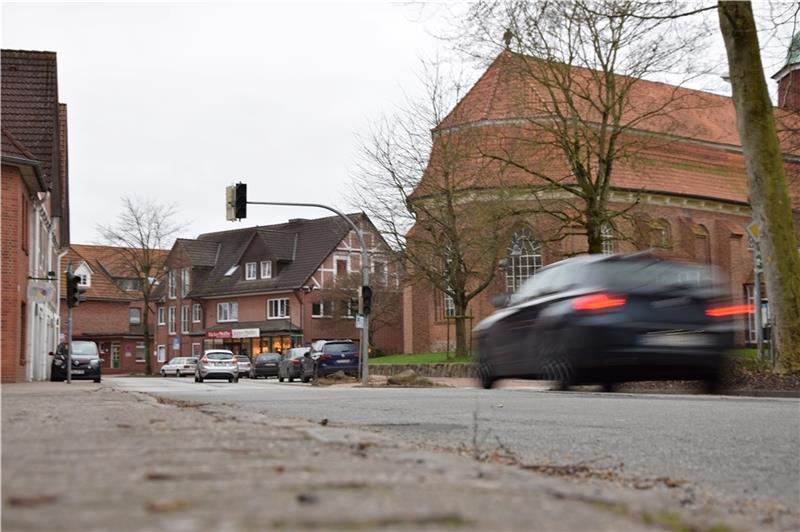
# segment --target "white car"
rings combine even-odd
[[[202,382],[206,379],[226,379],[232,383],[238,382],[239,374],[238,360],[230,350],[216,349],[206,351],[197,364],[195,372],[195,382]]]
[[[175,357],[162,367],[160,372],[163,377],[174,374],[176,377],[180,377],[193,374],[195,371],[197,363],[197,357]]]

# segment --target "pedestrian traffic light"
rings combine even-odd
[[[67,280],[67,307],[72,308],[78,306],[81,302],[86,300],[86,297],[82,294],[85,292],[86,288],[79,286],[81,281],[81,277],[77,275],[68,275]]]
[[[246,218],[247,192],[247,185],[243,183],[237,183],[237,184],[226,187],[226,219],[229,221],[234,221]]]
[[[362,286],[360,289],[360,293],[362,304],[362,311],[364,315],[370,314],[371,308],[372,291],[371,287],[367,286]]]

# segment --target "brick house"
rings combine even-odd
[[[68,173],[67,158],[67,108],[58,102],[57,61],[55,52],[2,50],[2,193],[0,200],[2,220],[2,318],[0,350],[2,354],[2,383],[48,379],[49,372],[49,352],[54,350],[59,340],[58,272],[60,268],[59,252],[69,244]]]
[[[731,294],[740,302],[753,301],[753,260],[745,227],[752,221],[744,162],[736,127],[734,107],[731,98],[639,79],[631,96],[633,106],[651,106],[677,95],[683,105],[670,116],[642,121],[634,134],[654,140],[633,157],[615,161],[609,207],[621,210],[635,203],[628,216],[603,230],[605,253],[654,248],[662,255],[679,260],[713,264],[729,276]],[[557,158],[520,146],[519,139],[536,135],[536,120],[544,120],[539,102],[547,99],[533,80],[524,78],[517,62],[533,63],[537,60],[504,50],[434,131],[431,161],[435,161],[446,142],[468,146],[466,158],[473,165],[463,172],[465,186],[477,199],[479,193],[491,194],[491,190],[529,190],[533,180],[530,173],[483,158],[485,153],[495,151],[515,152],[527,166],[559,164]],[[533,214],[507,231],[509,255],[503,262],[509,266],[497,269],[493,283],[469,304],[466,315],[473,317],[473,324],[492,313],[491,296],[517,288],[543,266],[586,249],[585,237],[550,238],[558,232],[557,221],[548,214]],[[452,299],[422,281],[404,288],[404,352],[419,352],[453,348]],[[775,76],[779,83],[779,105],[775,110],[778,123],[783,128],[782,143],[797,233],[800,239],[800,145],[798,141],[800,88],[800,38],[796,37],[794,52],[790,52],[786,66]],[[743,323],[745,331],[739,338],[740,343],[756,342],[752,314]],[[437,177],[431,162],[417,190],[424,189],[426,181]],[[572,68],[573,75],[591,79],[584,69]],[[565,177],[571,175],[568,169],[559,167]]]
[[[285,223],[204,234],[195,239],[177,239],[166,260],[167,278],[160,288],[160,300],[156,310],[156,360],[162,364],[173,356],[199,354],[206,348],[221,347],[253,355],[307,345],[318,339],[359,339],[359,331],[355,327],[355,288],[360,284],[361,250],[357,237],[346,222],[338,217],[316,219],[293,219]],[[350,214],[350,218],[363,231],[371,263],[371,284],[375,290],[372,321],[383,326],[372,328],[371,344],[388,352],[398,352],[401,347],[401,301],[397,268],[389,259],[388,247],[364,214]]]
[[[145,368],[145,347],[143,325],[143,303],[137,276],[121,257],[119,247],[72,244],[64,259],[64,263],[72,266],[73,273],[81,277],[80,287],[86,289],[83,293],[86,299],[73,309],[73,339],[93,341],[97,343],[102,359],[103,374],[128,373],[143,373]],[[62,273],[61,313],[62,318],[62,334],[67,335],[66,278]],[[155,319],[152,310],[149,314],[150,320],[150,334],[153,335]],[[166,249],[162,254],[163,259],[167,254]]]

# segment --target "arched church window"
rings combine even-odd
[[[524,282],[535,274],[543,265],[540,243],[533,238],[529,230],[524,229],[514,233],[511,239],[508,249],[508,259],[506,271],[506,278],[507,290],[511,292],[516,292]]]

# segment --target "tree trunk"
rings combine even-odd
[[[797,241],[794,231],[783,158],[777,134],[773,109],[764,77],[752,8],[749,2],[719,1],[718,8],[721,31],[724,39],[728,58],[733,102],[736,110],[737,126],[742,145],[746,166],[750,200],[754,220],[762,226],[760,245],[775,341],[781,368],[786,371],[800,370],[800,256],[797,251]]]
[[[455,357],[464,357],[468,356],[467,347],[467,331],[465,313],[465,308],[462,306],[456,305],[455,309],[456,313],[455,324]]]
[[[152,360],[150,340],[149,321],[149,301],[145,297],[143,312],[143,332],[145,352],[145,375],[152,375]]]

